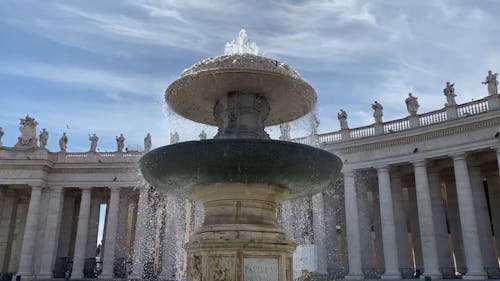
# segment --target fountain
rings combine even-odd
[[[292,121],[305,115],[311,111],[316,102],[316,94],[313,88],[286,64],[248,52],[258,50],[255,45],[251,45],[242,30],[239,40],[226,48],[237,52],[204,60],[183,72],[180,78],[172,83],[165,92],[166,101],[173,110],[185,118],[202,123],[217,126],[218,131],[214,139],[179,143],[157,148],[144,155],[140,162],[142,174],[149,183],[165,193],[201,202],[204,206],[204,224],[198,228],[185,246],[187,257],[187,281],[227,281],[231,280],[292,281],[292,258],[296,245],[283,228],[278,225],[276,213],[279,203],[287,199],[303,197],[320,192],[330,184],[340,171],[342,165],[339,158],[323,150],[300,144],[283,141],[271,140],[265,131],[265,127]]]

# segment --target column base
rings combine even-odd
[[[358,275],[354,274],[352,275],[347,275],[343,278],[346,280],[360,280],[364,279],[364,276],[361,274]]]
[[[84,278],[83,274],[73,274],[72,272],[70,279],[73,280],[77,280],[84,279]]]
[[[381,279],[400,279],[401,277],[401,275],[397,273],[393,274],[385,274],[381,276]]]
[[[462,277],[462,279],[467,280],[483,280],[488,279],[488,276],[484,273],[472,273],[470,274],[468,273]]]
[[[439,272],[434,272],[433,274],[433,272],[426,274],[425,272],[420,275],[420,279],[425,279],[425,277],[430,276],[432,280],[436,280],[436,279],[440,280],[443,279],[442,274]]]
[[[99,275],[97,279],[114,279],[114,278],[113,274],[107,273],[101,273],[103,274]]]
[[[39,274],[38,273],[37,279],[52,279],[53,277],[53,273],[51,272],[44,272]]]

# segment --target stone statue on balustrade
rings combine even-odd
[[[15,147],[20,148],[33,148],[38,146],[37,141],[38,143],[38,140],[36,134],[36,127],[38,123],[34,118],[30,118],[28,114],[24,119],[20,119],[20,126],[19,128],[21,133],[21,137],[18,137],[18,141],[15,146]]]
[[[40,144],[40,148],[45,149],[47,144],[49,135],[45,128],[42,128],[44,129],[40,132],[39,137]]]
[[[499,74],[495,73],[493,74],[491,70],[489,70],[486,79],[487,80],[481,83],[483,84],[487,84],[488,86],[488,95],[494,95],[498,94],[498,84],[497,75]]]
[[[2,138],[4,134],[3,128],[1,126],[0,128],[0,147],[4,146],[3,145]]]
[[[418,102],[418,98],[413,96],[412,93],[407,94],[409,95],[408,98],[406,98],[405,102],[407,107],[408,113],[411,115],[409,116],[413,116],[417,115],[417,112],[420,106]]]
[[[170,144],[174,144],[179,142],[180,140],[179,135],[176,130],[174,133],[170,133]]]
[[[205,131],[203,129],[199,135],[199,139],[201,140],[205,140],[207,139],[207,135]]]
[[[340,122],[340,126],[341,130],[347,130],[348,128],[347,118],[348,116],[345,110],[341,109],[340,108],[340,112],[337,115],[339,122]]]
[[[68,140],[68,138],[65,132],[64,132],[62,136],[59,140],[59,145],[61,153],[62,152],[66,152],[67,148]]]
[[[313,135],[313,136],[318,134],[318,130],[320,123],[315,112],[312,113],[311,122],[311,135]]]
[[[446,106],[456,106],[457,104],[455,100],[455,98],[457,95],[455,93],[454,83],[446,82],[446,86],[443,90],[444,95],[446,96],[447,102],[445,105]]]
[[[124,137],[122,132],[118,138],[118,136],[116,137],[117,147],[117,151],[119,152],[123,152],[125,144],[125,137]]]
[[[91,136],[89,133],[90,148],[89,152],[93,152],[95,153],[97,148],[97,144],[99,139],[97,135],[94,132]]]
[[[152,141],[150,133],[148,133],[144,139],[144,150],[146,151],[150,151],[152,146]]]
[[[290,124],[288,123],[282,123],[284,124],[280,124],[279,129],[280,127],[280,134],[279,139],[282,140],[289,140],[291,138],[290,135]]]
[[[382,123],[383,111],[383,106],[379,103],[376,100],[373,105],[372,103],[372,108],[374,111],[373,116],[375,119],[375,123]]]

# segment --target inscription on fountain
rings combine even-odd
[[[244,281],[278,281],[279,275],[278,258],[244,258]]]

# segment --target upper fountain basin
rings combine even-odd
[[[179,79],[173,82],[166,91],[165,96],[167,102],[172,109],[180,115],[188,119],[198,122],[211,125],[217,125],[214,115],[214,107],[217,101],[231,92],[239,92],[249,94],[260,94],[265,96],[271,108],[268,118],[265,122],[265,126],[270,126],[292,121],[305,115],[310,112],[316,103],[316,93],[312,87],[287,65],[276,60],[250,54],[231,54],[204,60],[185,70]]]
[[[144,178],[152,185],[166,192],[182,198],[188,198],[193,188],[216,183],[264,183],[288,188],[291,198],[296,198],[320,192],[326,188],[339,173],[342,166],[341,160],[336,156],[326,151],[306,145],[282,141],[253,139],[211,139],[213,140],[194,141],[179,143],[158,148],[144,155],[140,161],[140,167]]]

